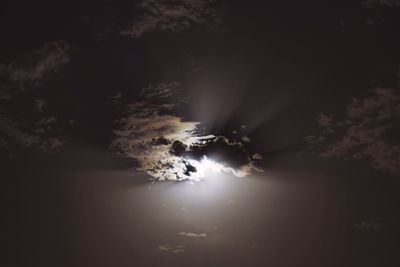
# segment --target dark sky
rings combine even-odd
[[[267,266],[308,266],[400,266],[400,217],[398,209],[400,181],[400,0],[332,1],[294,1],[144,0],[140,1],[100,0],[93,1],[7,1],[0,10],[0,152],[2,185],[2,236],[5,246],[2,266],[71,266],[75,267],[176,266],[222,267]]]

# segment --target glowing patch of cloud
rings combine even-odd
[[[186,232],[179,232],[178,235],[181,236],[188,238],[203,238],[207,237],[207,234],[206,233],[202,233]]]
[[[186,250],[185,249],[183,245],[170,245],[164,244],[166,245],[159,245],[156,250],[156,252],[161,253],[170,253],[177,254],[182,253]]]
[[[179,93],[176,82],[154,86],[150,86],[140,91],[139,95],[144,99],[126,106],[128,115],[119,120],[119,128],[114,131],[116,136],[110,147],[120,155],[136,160],[136,170],[144,171],[156,180],[172,180],[179,181],[186,180],[199,181],[210,173],[230,173],[239,177],[243,177],[258,169],[254,166],[254,160],[246,150],[241,142],[229,140],[225,137],[204,133],[204,129],[200,130],[200,122],[192,121],[186,121],[174,114],[174,108],[165,109],[164,106],[177,99],[185,99]],[[185,104],[184,100],[178,104]]]
[[[132,115],[122,120],[124,124],[123,128],[114,132],[119,137],[114,140],[112,146],[115,149],[122,155],[127,157],[136,159],[138,162],[137,170],[145,171],[157,180],[180,180],[185,179],[185,175],[186,167],[185,162],[182,158],[175,156],[170,153],[170,148],[169,144],[175,140],[179,140],[189,146],[201,138],[193,136],[198,122],[184,122],[179,117],[168,115],[164,115],[156,114],[155,116],[143,118]],[[161,139],[166,140],[163,144],[156,141]]]
[[[250,142],[251,140],[247,135],[243,135],[245,136],[242,136],[242,140],[245,142]]]

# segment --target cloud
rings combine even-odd
[[[262,155],[258,153],[256,153],[252,155],[252,158],[256,160],[262,160]]]
[[[396,174],[400,173],[400,145],[398,140],[398,136],[400,129],[400,98],[398,90],[387,88],[376,88],[367,96],[360,98],[354,98],[347,106],[346,112],[342,120],[335,120],[330,116],[320,114],[318,121],[321,130],[319,134],[307,136],[306,139],[310,147],[319,149],[322,156],[331,157],[343,157],[347,159],[367,159],[374,168]]]
[[[165,32],[180,32],[187,29],[196,24],[211,24],[216,25],[221,23],[221,15],[213,6],[214,0],[180,0],[176,1],[160,0],[143,0],[140,4],[141,14],[135,17],[128,28],[122,30],[121,34],[136,38],[141,36],[146,33],[158,31]]]
[[[10,100],[12,97],[11,95],[5,92],[1,91],[0,92],[0,101]]]
[[[35,127],[23,127],[22,123],[17,122],[6,117],[0,114],[0,138],[4,141],[1,143],[5,146],[13,143],[26,148],[34,148],[43,151],[50,151],[62,146],[64,142],[61,137],[56,135],[54,129],[55,117],[47,118],[41,118],[36,124],[39,126]]]
[[[61,68],[70,62],[70,55],[73,47],[65,41],[59,40],[44,43],[40,48],[27,52],[21,53],[13,58],[9,63],[0,65],[0,76],[4,82],[0,86],[0,99],[2,106],[0,113],[0,136],[3,141],[1,145],[13,150],[16,144],[17,147],[32,148],[44,151],[51,151],[63,145],[65,141],[60,134],[60,124],[57,117],[49,113],[47,109],[48,101],[42,98],[37,98],[23,89],[35,89],[37,93],[41,93],[46,81],[56,74],[60,72]],[[31,101],[32,105],[26,105]]]
[[[115,138],[111,145],[111,149],[121,156],[136,160],[136,169],[145,172],[157,180],[173,180],[177,181],[188,180],[197,181],[205,177],[205,172],[210,170],[214,172],[227,172],[242,177],[247,175],[256,170],[255,161],[259,159],[252,158],[241,142],[229,140],[225,137],[209,133],[200,127],[201,123],[196,121],[185,120],[176,114],[177,107],[187,104],[186,98],[179,89],[178,83],[165,83],[154,86],[150,86],[140,91],[139,96],[142,100],[125,106],[127,115],[117,121],[119,127],[114,130]]]
[[[384,227],[384,225],[383,223],[367,221],[362,220],[358,223],[353,225],[355,226],[354,227],[361,229],[369,230],[373,230],[376,231]]]
[[[205,159],[211,159],[219,164],[218,171],[228,172],[240,177],[246,176],[256,169],[254,165],[253,161],[241,143],[237,142],[232,142],[224,137],[211,135],[196,135],[199,122],[187,121],[182,121],[180,117],[169,115],[162,115],[155,111],[148,117],[139,117],[134,114],[122,119],[123,127],[113,132],[118,136],[113,142],[112,148],[120,153],[118,154],[137,160],[138,165],[137,170],[145,171],[157,180],[199,180],[204,174],[199,172],[199,168]]]
[[[141,90],[140,95],[145,97],[146,98],[153,98],[155,97],[164,99],[176,95],[178,91],[177,89],[179,85],[180,84],[176,82],[172,82],[170,83],[161,83],[155,86],[154,85],[150,85],[146,87]]]
[[[332,116],[324,114],[319,114],[318,123],[321,127],[328,127],[332,126],[332,122],[333,120]]]
[[[186,232],[179,232],[178,235],[181,236],[188,238],[203,238],[207,237],[207,234],[206,233],[202,233]]]
[[[38,85],[45,80],[52,74],[57,73],[61,67],[69,63],[70,59],[71,45],[65,41],[60,40],[58,41],[53,41],[43,44],[41,48],[30,52],[22,53],[6,66],[3,72],[8,78],[12,82],[19,85],[20,89],[24,89],[27,86]]]
[[[6,146],[8,144],[7,140],[0,136],[0,146]]]
[[[183,245],[159,245],[156,250],[156,252],[161,253],[171,253],[175,254],[182,253],[186,250],[185,249]]]
[[[44,99],[35,99],[34,102],[35,109],[40,112],[43,112],[45,108],[47,105],[47,101]]]
[[[49,116],[51,117],[44,117],[40,118],[40,120],[36,122],[36,125],[43,125],[47,126],[57,121],[57,117],[53,116]]]
[[[375,6],[384,6],[393,8],[396,7],[400,7],[400,0],[366,0],[362,2],[362,5],[367,8],[371,8]]]
[[[393,12],[394,10],[398,11],[400,7],[400,0],[366,0],[362,2],[362,7],[366,9],[367,19],[366,23],[370,25],[380,25],[378,24],[385,25],[390,24],[395,21],[398,16],[398,12]]]
[[[250,142],[251,140],[247,135],[243,135],[245,136],[242,136],[242,141],[246,142]]]
[[[209,159],[221,165],[221,171],[233,173],[235,175],[241,177],[249,175],[251,171],[256,169],[252,159],[242,143],[237,141],[232,141],[223,136],[217,136],[215,137],[211,137],[201,142],[197,142],[188,147],[186,151],[182,155],[184,158],[196,160],[200,162],[205,159]]]
[[[179,157],[171,155],[169,143],[175,140],[180,140],[188,145],[194,142],[198,138],[192,135],[196,128],[197,122],[183,121],[177,116],[159,114],[155,109],[153,115],[143,117],[133,114],[120,120],[123,125],[121,129],[113,131],[118,137],[112,142],[112,148],[118,151],[120,155],[132,158],[138,161],[138,169],[146,172],[158,180],[180,180],[185,176],[184,173],[186,168],[183,160]],[[161,140],[166,140],[163,142],[157,142]]]

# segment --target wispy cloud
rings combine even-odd
[[[156,248],[156,252],[161,253],[168,253],[179,254],[184,252],[185,250],[184,246],[182,245],[173,245],[163,244],[165,245],[160,245]]]
[[[384,225],[383,223],[370,221],[361,220],[359,223],[354,224],[354,227],[361,229],[369,230],[373,230],[376,231],[384,227]]]
[[[10,147],[16,145],[20,147],[32,148],[46,151],[50,151],[63,145],[65,141],[61,136],[58,118],[50,113],[47,109],[48,100],[43,98],[35,98],[31,94],[27,93],[25,89],[31,89],[38,93],[43,89],[47,80],[60,72],[61,68],[70,62],[70,57],[72,46],[65,41],[59,40],[44,43],[40,48],[30,51],[20,53],[9,62],[1,65],[0,72],[0,76],[4,82],[0,86],[0,99],[2,106],[0,113],[0,135],[2,146]],[[17,108],[19,112],[9,112]],[[31,104],[28,104],[30,99]]]
[[[196,24],[210,24],[217,25],[221,23],[222,17],[219,11],[213,7],[214,1],[212,0],[180,0],[176,1],[158,0],[144,0],[140,3],[139,7],[141,14],[136,16],[131,22],[129,27],[121,31],[121,35],[126,35],[135,38],[142,36],[144,33],[157,31],[166,32],[179,32],[189,28]]]
[[[400,0],[366,0],[362,2],[362,5],[368,8],[371,8],[375,6],[379,6],[394,7],[400,7]]]
[[[4,116],[0,115],[0,137],[3,141],[4,146],[11,142],[16,144],[22,147],[30,148],[34,148],[45,151],[49,151],[62,146],[65,142],[62,137],[56,135],[54,136],[49,136],[49,134],[52,130],[55,121],[49,121],[48,118],[42,118],[38,123],[37,127],[24,129],[26,127],[22,127],[21,123],[14,121]]]
[[[393,173],[400,173],[400,144],[398,138],[400,115],[400,96],[398,90],[387,88],[377,88],[371,92],[370,95],[359,98],[354,98],[347,106],[347,110],[343,119],[335,119],[331,116],[320,114],[318,121],[321,130],[319,134],[308,136],[306,139],[309,145],[320,150],[322,156],[329,157],[343,157],[347,159],[367,159],[374,168]]]
[[[70,55],[72,47],[68,42],[61,40],[57,41],[53,41],[43,44],[43,46],[36,50],[19,54],[14,60],[5,66],[3,73],[8,77],[10,81],[18,85],[21,90],[28,86],[39,85],[53,74],[58,72],[60,68],[70,62]]]
[[[202,233],[186,232],[179,232],[178,235],[181,236],[188,238],[203,238],[207,237],[207,234],[206,233]]]

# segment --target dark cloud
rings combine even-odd
[[[188,161],[185,166],[187,171],[186,175],[190,175],[197,172],[197,167],[191,165],[190,160],[194,160],[200,162],[204,159],[208,159],[222,165],[222,171],[230,172],[237,176],[246,176],[253,170],[258,170],[255,165],[255,161],[262,160],[261,155],[255,157],[251,157],[249,152],[247,151],[242,143],[237,141],[229,141],[225,136],[218,136],[214,137],[203,138],[189,146],[179,141],[175,141],[171,146],[170,153],[174,155],[182,158]]]
[[[137,38],[148,32],[160,31],[163,32],[179,32],[189,28],[196,24],[211,24],[216,25],[221,23],[221,15],[213,6],[214,0],[180,0],[176,1],[160,0],[143,0],[139,6],[141,13],[135,17],[128,28],[121,31],[121,34]]]
[[[400,96],[398,90],[387,88],[377,88],[371,92],[371,94],[362,98],[355,98],[347,106],[346,114],[342,120],[335,119],[331,116],[320,114],[318,121],[321,131],[318,135],[308,136],[306,139],[311,147],[320,149],[322,151],[321,155],[328,157],[342,157],[350,159],[365,159],[369,160],[374,168],[395,173],[400,173],[400,146],[398,138],[400,131]]]
[[[229,141],[227,138],[220,136],[198,143],[191,145],[186,153],[186,157],[201,160],[204,156],[215,161],[231,167],[235,169],[240,169],[245,166],[248,166],[251,162],[249,154],[245,149],[242,143],[233,141]]]
[[[187,152],[187,150],[188,146],[180,141],[177,140],[173,142],[170,148],[170,153],[176,156],[180,157],[184,156]]]
[[[170,140],[167,139],[163,137],[158,137],[160,138],[155,138],[151,141],[151,145],[156,145],[154,146],[161,145],[167,145],[171,143]]]

